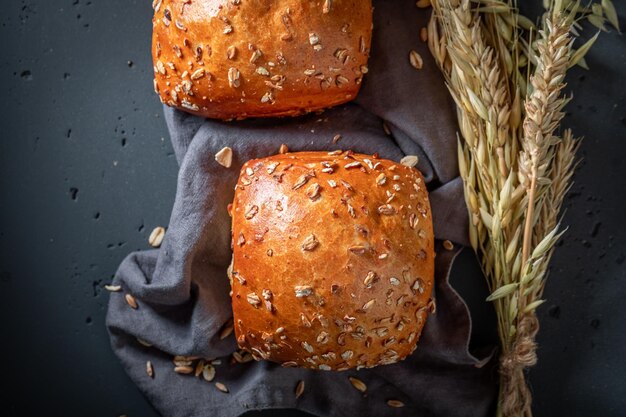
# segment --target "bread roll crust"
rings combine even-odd
[[[372,21],[371,0],[154,0],[154,7],[152,52],[154,65],[154,87],[164,104],[206,117],[224,119],[272,116],[296,115],[340,104],[353,99],[358,93],[363,76],[366,72],[371,39]]]
[[[429,201],[422,174],[415,169],[373,156],[352,153],[300,152],[283,154],[249,161],[243,166],[231,208],[233,240],[233,261],[230,272],[235,331],[239,345],[257,358],[280,362],[284,365],[326,370],[339,370],[393,363],[404,358],[414,350],[428,313],[435,306],[431,298],[434,278],[434,241]]]

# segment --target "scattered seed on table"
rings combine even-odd
[[[134,309],[137,309],[138,307],[137,303],[135,299],[132,295],[127,293],[126,295],[125,293],[125,299],[129,306]]]
[[[415,51],[416,50],[411,50],[409,54],[409,59],[410,63],[414,68],[420,70],[423,66],[423,60],[420,54]]]
[[[366,384],[364,382],[357,378],[353,377],[349,377],[349,379],[354,388],[361,392],[366,392],[367,388]]]
[[[154,370],[151,361],[147,361],[146,364],[146,372],[149,377],[152,378],[154,377]]]
[[[165,233],[165,228],[159,226],[155,228],[154,228],[149,237],[148,241],[151,246],[156,248],[160,247],[164,237]]]
[[[218,382],[216,382],[215,385],[217,389],[225,393],[228,393],[229,391],[227,387],[222,383]]]
[[[224,147],[218,152],[217,152],[215,156],[215,160],[221,165],[227,168],[230,168],[232,164],[233,150],[229,147]]]
[[[305,388],[305,384],[304,380],[300,380],[297,384],[295,390],[295,396],[297,400],[303,393]]]
[[[454,247],[453,243],[449,240],[444,240],[443,245],[443,246],[446,250],[450,251],[454,249]]]
[[[391,407],[395,408],[399,408],[404,407],[405,404],[401,401],[392,399],[387,401],[387,404]]]

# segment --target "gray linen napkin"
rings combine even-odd
[[[217,379],[231,390],[227,395],[201,379],[173,373],[172,354],[218,357],[229,355],[237,348],[233,335],[220,341],[219,331],[232,315],[226,269],[230,261],[230,220],[225,207],[231,202],[240,167],[246,160],[276,153],[281,143],[286,143],[291,151],[349,149],[364,153],[377,153],[384,158],[398,160],[407,153],[420,156],[419,166],[429,185],[436,238],[466,244],[467,218],[456,162],[456,125],[454,111],[442,79],[424,43],[419,40],[419,28],[426,25],[430,12],[416,9],[414,0],[391,1],[375,1],[375,27],[369,71],[357,101],[321,113],[295,118],[223,122],[204,119],[165,107],[164,111],[180,170],[176,197],[167,233],[160,249],[131,253],[121,264],[113,281],[138,299],[139,309],[128,308],[123,293],[112,293],[106,321],[113,348],[131,378],[160,412],[167,416],[237,416],[251,409],[296,408],[321,416],[486,416],[495,398],[496,375],[489,356],[477,358],[468,351],[471,328],[469,312],[461,297],[448,284],[449,269],[456,254],[438,247],[436,262],[436,285],[437,313],[429,317],[417,350],[402,363],[358,371],[328,372],[281,367],[269,362],[230,364],[227,357],[217,368]],[[234,150],[233,168],[227,169],[215,163],[214,154],[226,145]],[[408,64],[408,53],[413,48],[424,58],[424,68],[418,72]],[[365,396],[352,387],[347,376],[356,376],[369,386]],[[298,380],[306,381],[306,392],[297,400],[293,393]],[[401,409],[390,408],[385,401],[399,399],[407,405]],[[154,365],[154,378],[148,377],[145,370],[148,359]],[[152,348],[137,343],[137,337],[149,342]],[[331,142],[336,133],[343,136],[336,145]],[[391,135],[384,133],[383,120],[388,125]]]

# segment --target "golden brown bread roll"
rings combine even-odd
[[[340,104],[352,100],[358,92],[367,67],[372,27],[372,0],[154,0],[153,36],[154,86],[162,101],[170,106],[207,117],[223,119],[271,116],[295,115]]]
[[[373,156],[338,151],[289,153],[248,161],[242,168],[231,207],[233,242],[233,263],[230,270],[234,324],[238,344],[256,357],[294,366],[325,370],[339,370],[393,363],[404,358],[414,350],[429,311],[435,307],[431,298],[434,276],[434,240],[429,201],[422,174],[415,169]]]

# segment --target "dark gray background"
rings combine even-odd
[[[177,168],[157,97],[153,94],[150,51],[151,13],[150,0],[12,0],[3,2],[0,30],[3,48],[0,57],[0,135],[0,320],[2,375],[10,388],[1,390],[0,407],[11,415],[118,416],[154,416],[154,411],[124,373],[111,351],[104,323],[107,295],[104,287],[127,252],[147,247],[147,237],[154,226],[167,224],[175,190]],[[626,46],[623,35],[603,34],[588,58],[592,71],[573,70],[568,82],[576,93],[565,123],[585,138],[580,154],[584,157],[567,201],[564,223],[571,227],[556,253],[546,291],[549,302],[539,309],[542,326],[539,338],[539,366],[530,373],[537,416],[626,415],[626,302],[626,229],[623,224],[626,201],[626,100],[625,96]],[[477,339],[491,336],[490,307],[481,301],[485,290],[472,254],[466,251],[454,268],[452,282],[470,302],[477,325]],[[626,14],[625,2],[615,1],[622,16]]]

